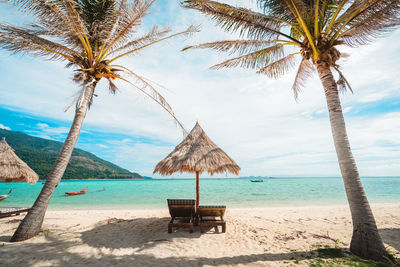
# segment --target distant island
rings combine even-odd
[[[51,170],[54,163],[62,146],[61,142],[35,137],[19,132],[11,131],[0,129],[0,138],[5,137],[8,144],[14,148],[16,154],[24,161],[39,175],[40,179],[45,179]],[[126,170],[112,163],[102,159],[89,152],[75,148],[70,161],[62,179],[87,179],[91,178],[96,179],[144,179],[140,174]]]

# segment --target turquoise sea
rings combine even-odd
[[[200,179],[200,204],[224,204],[230,207],[262,207],[285,206],[303,206],[347,204],[342,178],[274,178],[264,179],[264,183],[254,183],[247,179],[217,179]],[[150,179],[148,180],[62,180],[56,190],[50,202],[49,209],[97,209],[162,208],[166,207],[166,198],[182,198],[195,199],[195,179]],[[370,177],[362,179],[370,203],[400,203],[400,177]],[[34,185],[22,183],[0,183],[0,194],[6,194],[12,187],[13,191],[6,200],[0,201],[0,207],[17,206],[28,206],[32,205],[43,185],[40,181]],[[65,197],[63,193],[83,189],[88,185],[88,189],[85,195]]]

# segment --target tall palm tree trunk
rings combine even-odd
[[[353,227],[353,233],[350,248],[351,252],[363,258],[367,258],[377,260],[383,260],[388,256],[378,231],[375,220],[368,201],[362,184],[360,178],[358,170],[350,147],[337,86],[328,64],[324,62],[318,62],[317,67],[319,76],[324,88],[328,107],[331,126],[335,147],[346,192],[351,212]]]
[[[70,130],[51,172],[47,178],[45,183],[39,195],[31,209],[22,221],[11,239],[11,242],[17,242],[29,239],[37,235],[40,231],[47,208],[52,195],[56,187],[59,183],[69,162],[76,143],[90,103],[91,102],[97,81],[93,80],[85,87],[85,91],[82,96],[80,104],[76,109],[74,119]]]

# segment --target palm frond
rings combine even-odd
[[[320,27],[320,33],[325,32],[325,30],[329,24],[331,17],[332,19],[338,7],[338,3],[336,1],[336,5],[332,5],[332,2],[330,1],[322,1],[322,4],[320,8],[320,17],[319,21]],[[341,1],[343,0],[339,0]]]
[[[175,114],[172,108],[166,100],[150,83],[146,81],[147,79],[139,75],[128,69],[126,69],[126,73],[135,79],[134,83],[128,80],[124,80],[134,87],[161,106],[164,110],[168,112],[174,120],[175,123],[182,129],[183,133],[183,135],[187,135],[188,133],[184,126],[183,125],[178,119]]]
[[[257,1],[259,5],[264,12],[273,16],[280,16],[287,20],[291,21],[295,21],[295,17],[293,15],[288,9],[287,5],[284,1],[280,0],[259,0]]]
[[[357,9],[349,15],[341,20],[335,30],[331,42],[332,43],[341,36],[347,31],[355,25],[366,26],[370,29],[370,32],[375,34],[379,37],[379,31],[383,31],[383,29],[389,30],[395,26],[399,23],[400,4],[398,0],[383,0],[369,1],[365,0],[359,4]],[[380,18],[380,16],[376,17],[376,13],[380,13],[381,16],[383,16],[381,20],[375,18]],[[368,22],[368,25],[363,24],[362,21]],[[377,29],[371,32],[375,28]]]
[[[157,87],[162,89],[166,91],[170,91],[169,89],[162,85],[154,81],[142,76],[143,79],[150,84],[154,86],[152,87]],[[131,70],[121,65],[109,65],[112,67],[119,68],[123,71],[131,72]]]
[[[339,76],[337,83],[338,87],[341,92],[346,92],[348,88],[353,94],[353,92],[352,88],[350,84],[343,74],[340,70],[338,66],[334,66],[334,69],[338,72]]]
[[[283,75],[290,69],[294,67],[295,63],[295,56],[299,54],[300,53],[293,53],[266,66],[260,69],[257,73],[262,74],[264,74],[271,78],[277,78],[282,75]]]
[[[82,93],[83,89],[84,88],[80,88],[78,91],[71,96],[73,100],[72,100],[70,104],[66,106],[66,109],[65,107],[64,112],[66,112],[73,106],[77,104],[78,100]]]
[[[114,14],[115,15],[108,18],[107,30],[106,34],[103,39],[102,45],[100,51],[104,54],[106,49],[106,45],[110,45],[110,40],[122,26],[121,25],[121,21],[125,19],[123,15],[126,8],[128,8],[127,1],[128,0],[120,0],[118,9],[113,10]]]
[[[117,56],[108,61],[111,63],[116,60],[118,59],[132,54],[138,52],[138,51],[150,46],[169,39],[174,38],[178,36],[191,36],[193,33],[198,32],[199,32],[199,28],[198,26],[190,25],[185,31],[179,32],[157,40],[151,41],[143,45],[136,48],[132,49]]]
[[[113,94],[114,96],[118,90],[118,88],[115,84],[111,78],[106,78],[109,84],[109,89],[108,87],[109,92]]]
[[[281,57],[284,53],[283,44],[279,44],[260,50],[247,54],[231,59],[225,61],[221,63],[215,65],[210,68],[213,69],[230,68],[239,66],[243,68],[255,68],[259,69],[268,64],[272,61],[276,59]]]
[[[50,59],[67,60],[67,67],[75,66],[73,80],[81,85],[81,89],[72,102],[79,108],[85,97],[89,97],[88,88],[92,87],[103,78],[108,81],[110,93],[114,94],[119,90],[114,80],[122,80],[129,83],[156,102],[173,117],[174,121],[187,133],[183,126],[176,117],[171,107],[162,95],[157,91],[152,82],[138,75],[124,67],[118,67],[110,63],[121,57],[135,53],[146,47],[177,36],[188,36],[200,30],[195,26],[189,26],[186,30],[170,35],[171,29],[167,28],[161,28],[155,25],[149,33],[135,38],[133,36],[154,0],[54,0],[14,0],[21,11],[30,14],[35,18],[35,22],[25,28],[18,28],[10,25],[0,24],[0,47],[13,52],[30,53],[37,56],[45,56]],[[120,76],[121,72],[126,73],[134,77],[134,83]],[[89,108],[94,99],[89,99]],[[115,58],[109,58],[111,54]]]
[[[316,3],[314,9],[314,38],[317,39],[318,39],[320,31],[320,21],[319,17],[320,13],[319,6],[319,0],[316,0]]]
[[[293,84],[292,89],[294,93],[295,99],[298,99],[298,96],[301,91],[301,89],[305,87],[305,83],[308,78],[312,76],[315,70],[313,63],[306,59],[303,59],[300,64]]]
[[[362,9],[362,7],[366,5],[368,0],[367,1],[363,0],[358,0],[354,1],[350,4],[345,0],[341,0],[337,7],[336,11],[333,17],[331,18],[329,28],[328,26],[327,31],[326,33],[332,36],[333,36],[339,27],[343,25],[343,23],[344,23],[353,17],[357,14],[357,11]],[[344,7],[347,6],[346,8]]]
[[[119,47],[115,46],[110,53],[114,54],[122,51],[131,50],[137,49],[137,48],[145,46],[148,44],[158,41],[169,33],[171,32],[171,28],[159,29],[160,28],[158,25],[154,25],[151,31],[143,36],[134,40],[130,41]]]
[[[112,13],[116,13],[115,11],[117,7],[117,1],[113,0],[75,0],[79,4],[75,7],[80,16],[85,23],[88,30],[91,31],[93,26],[98,27],[94,24],[101,24],[109,18]]]
[[[291,21],[286,21],[282,18],[269,16],[246,9],[242,8],[236,8],[232,6],[209,0],[186,0],[180,3],[185,8],[195,9],[210,16],[216,23],[227,31],[234,32],[239,32],[241,36],[246,36],[251,39],[265,40],[277,38],[278,36],[284,37],[294,42],[300,43],[299,41],[280,31],[283,25],[291,24]]]
[[[196,45],[188,46],[182,49],[183,52],[189,49],[206,49],[208,48],[216,50],[219,52],[226,52],[231,55],[235,53],[244,54],[249,53],[257,49],[261,49],[277,43],[277,41],[252,40],[227,40],[225,41],[221,41],[205,43]]]
[[[77,10],[78,4],[76,1],[72,0],[63,0],[63,4],[70,19],[72,21],[74,32],[77,36],[77,37],[80,41],[82,46],[86,53],[89,63],[90,64],[92,64],[94,57],[92,46],[89,40],[90,36],[89,34],[89,30],[86,26],[80,15]]]
[[[17,52],[30,53],[37,56],[46,56],[51,59],[62,60],[67,60],[74,61],[75,58],[79,56],[78,52],[71,49],[58,43],[40,37],[35,32],[29,29],[18,28],[8,25],[0,24],[0,47],[12,52]]]
[[[352,47],[367,44],[374,39],[385,35],[396,27],[400,25],[400,2],[395,0],[387,0],[385,1],[379,1],[363,10],[359,15],[349,22],[349,27],[344,32],[339,35],[346,44]]]
[[[14,0],[15,4],[18,6],[21,11],[29,14],[33,14],[40,24],[52,27],[58,28],[63,25],[62,29],[63,28],[67,29],[73,27],[66,11],[63,0]]]
[[[81,41],[79,38],[81,29],[77,33],[76,21],[76,17],[75,13],[71,18],[71,14],[66,7],[66,0],[15,0],[15,2],[21,11],[35,16],[35,23],[31,26],[34,28],[40,27],[42,29],[40,35],[55,36],[64,40],[64,42],[73,48],[81,47]]]
[[[80,16],[85,23],[85,27],[88,29],[89,40],[91,44],[97,46],[96,53],[98,53],[98,49],[103,46],[104,41],[108,38],[110,32],[119,14],[116,10],[117,10],[117,0],[74,0],[80,2],[77,8]]]
[[[304,20],[304,22],[311,34],[317,38],[319,34],[315,35],[316,32],[319,33],[326,27],[334,13],[336,8],[339,4],[340,1],[348,2],[345,0],[325,0],[321,1],[315,0],[258,0],[259,5],[266,14],[273,16],[279,16],[292,22],[292,24],[297,26],[296,29],[292,28],[291,31],[292,32],[291,36],[296,36],[300,32],[302,32],[302,36],[305,36],[305,32],[301,30],[302,26],[297,22],[299,13]],[[296,11],[297,8],[298,14]]]
[[[308,16],[308,21],[307,18],[308,12],[305,12],[301,10],[306,8],[303,2],[298,0],[281,0],[286,3],[288,8],[296,19],[301,29],[304,33],[304,38],[309,40],[308,41],[308,42],[312,49],[314,59],[318,58],[320,52],[317,46],[316,45],[315,40],[312,34],[311,35],[311,31],[313,28],[313,24],[311,20],[312,16]]]
[[[125,42],[129,39],[130,35],[134,30],[137,27],[141,24],[141,19],[147,14],[148,10],[151,6],[155,0],[135,0],[133,3],[129,4],[125,2],[121,2],[121,8],[120,8],[118,16],[118,21],[114,22],[114,26],[110,31],[109,37],[105,40],[105,47],[103,50],[102,55],[104,55],[109,51],[116,45],[122,46]],[[125,8],[122,4],[125,3]],[[100,60],[104,60],[101,57]]]

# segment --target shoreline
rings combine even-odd
[[[167,202],[166,204],[161,206],[141,205],[131,205],[133,206],[126,205],[102,207],[103,206],[84,206],[86,205],[75,206],[55,207],[49,206],[47,210],[50,211],[84,211],[88,210],[107,211],[111,211],[116,210],[120,211],[143,210],[152,210],[159,211],[167,209]],[[257,210],[270,209],[274,210],[279,209],[295,209],[312,208],[332,208],[349,207],[349,203],[330,203],[326,203],[314,204],[300,204],[296,205],[290,204],[272,205],[264,204],[266,205],[247,206],[243,205],[243,206],[232,205],[221,203],[221,205],[225,205],[227,209],[234,210],[245,210],[250,209]],[[370,202],[370,206],[378,207],[379,206],[400,206],[400,202]],[[25,206],[16,204],[17,205],[13,205],[1,206],[2,207],[14,207]]]
[[[231,207],[227,206],[226,212],[232,211],[233,212],[260,211],[288,211],[299,210],[299,211],[306,210],[317,210],[322,208],[330,210],[331,209],[348,209],[350,212],[348,204],[333,204],[329,205],[318,205],[296,206],[287,206],[253,207]],[[142,213],[147,211],[156,212],[164,212],[168,213],[168,209],[167,204],[163,208],[157,207],[151,208],[145,207],[141,208],[135,207],[128,208],[124,207],[118,208],[93,208],[83,207],[78,209],[74,208],[56,209],[52,209],[48,208],[47,212],[53,213],[64,212],[85,212],[110,213],[116,212],[120,213],[127,212],[133,212],[137,211]],[[381,208],[392,208],[396,209],[397,208],[400,213],[400,203],[370,203],[371,209],[375,210]],[[400,220],[399,225],[400,227]]]
[[[68,266],[83,264],[90,266],[108,266],[113,265],[134,266],[284,266],[296,264],[296,266],[308,266],[317,256],[317,248],[327,246],[348,249],[352,232],[350,212],[348,205],[332,205],[331,206],[283,207],[251,208],[228,208],[225,215],[227,229],[226,233],[217,232],[213,229],[203,235],[197,226],[191,235],[186,228],[177,229],[171,234],[167,234],[167,225],[170,219],[167,206],[161,209],[87,210],[49,210],[46,214],[41,233],[32,239],[18,243],[9,243],[8,241],[23,216],[0,219],[0,250],[3,266]],[[393,204],[371,204],[384,245],[400,251],[400,203]]]
[[[161,206],[159,205],[155,206],[147,205],[134,205],[106,206],[106,207],[98,205],[94,206],[87,206],[83,205],[77,206],[70,205],[62,207],[57,206],[55,207],[49,206],[47,211],[105,211],[103,212],[112,211],[133,211],[137,210],[140,211],[144,210],[159,211],[168,210],[167,203]],[[321,208],[349,208],[349,203],[326,203],[312,204],[301,204],[295,205],[291,204],[271,205],[265,204],[267,205],[246,206],[244,205],[242,206],[232,205],[221,203],[221,205],[225,205],[227,208],[227,210],[246,210],[250,209],[255,210],[283,210],[298,209]],[[399,213],[400,211],[400,202],[370,202],[370,207],[392,207],[399,206]],[[0,205],[0,207],[4,208],[11,207],[29,207],[29,205],[11,204],[13,205]]]

